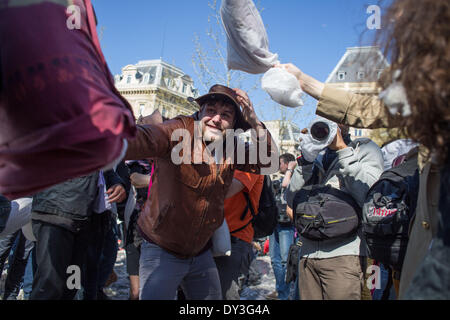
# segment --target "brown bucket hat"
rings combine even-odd
[[[251,127],[248,122],[244,120],[241,110],[240,104],[238,102],[237,98],[237,94],[230,88],[219,84],[215,84],[210,88],[208,93],[199,97],[195,99],[191,97],[187,98],[191,102],[195,101],[201,107],[203,103],[209,100],[219,99],[223,99],[227,100],[233,104],[235,108],[235,115],[236,119],[234,129],[241,129],[245,131],[252,128]],[[198,116],[198,112],[194,115]]]

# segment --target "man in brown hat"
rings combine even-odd
[[[163,123],[138,127],[137,137],[129,142],[126,159],[136,159],[151,158],[155,159],[155,171],[152,177],[152,185],[149,196],[138,220],[138,227],[145,240],[141,246],[140,269],[140,299],[175,299],[177,288],[181,285],[187,299],[222,299],[221,290],[217,269],[210,251],[212,234],[222,225],[224,219],[223,210],[224,200],[228,194],[236,193],[243,184],[232,184],[234,170],[268,174],[278,170],[278,155],[277,148],[265,126],[258,120],[250,100],[244,91],[215,84],[208,93],[194,100],[200,105],[200,110],[191,116],[179,116]],[[238,163],[240,157],[234,152],[230,155],[217,152],[209,146],[232,143],[235,152],[237,148],[237,137],[228,134],[231,129],[253,129],[254,146],[260,151],[255,162],[251,164],[250,147],[248,143],[243,150],[245,154],[243,163]],[[194,129],[201,132],[202,161],[194,161]],[[174,156],[181,156],[175,147],[180,144],[191,146],[191,151],[184,148],[181,152],[184,159],[192,160],[177,164],[173,162]]]

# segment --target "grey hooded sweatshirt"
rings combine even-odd
[[[319,174],[318,184],[329,185],[351,195],[361,207],[364,203],[366,195],[371,186],[378,180],[383,170],[383,157],[380,149],[371,139],[361,138],[349,143],[347,148],[336,151],[337,156],[331,163],[326,171],[323,169],[322,160],[323,154],[319,155],[316,160],[312,163],[299,166],[295,169],[286,193],[287,204],[294,210],[293,205],[293,200],[296,192],[300,190],[313,176],[313,167],[317,166],[318,170],[314,171]],[[309,240],[301,236],[301,256],[304,257],[321,259],[347,255],[367,256],[366,244],[362,234],[362,228],[360,227],[355,235],[345,239],[334,239],[319,241]]]

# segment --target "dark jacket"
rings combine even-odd
[[[176,166],[171,158],[172,150],[180,141],[172,141],[172,132],[177,129],[186,129],[190,134],[190,140],[182,140],[190,149],[194,143],[194,121],[198,120],[193,116],[180,116],[159,125],[139,126],[136,139],[129,141],[129,147],[125,159],[136,160],[134,159],[155,158],[155,172],[152,178],[152,186],[149,198],[146,202],[138,221],[138,225],[144,237],[170,252],[181,258],[187,258],[195,256],[204,248],[216,229],[222,225],[224,217],[223,210],[225,196],[232,181],[235,169],[258,174],[263,166],[257,158],[257,164],[244,164],[240,165],[227,163],[219,164],[200,163],[188,164],[182,163]],[[277,147],[272,145],[269,133],[266,140],[257,143],[266,145],[270,153]],[[247,155],[249,151],[248,144],[244,151]],[[279,166],[275,166],[273,172],[277,171]],[[200,147],[205,148],[203,140]]]
[[[131,189],[130,172],[128,166],[124,163],[126,162],[122,161],[117,166],[115,171],[122,181],[121,183],[124,187],[127,195],[125,200],[120,203],[116,203],[118,217],[122,222],[124,219],[124,213],[126,206],[128,197]]]
[[[32,211],[32,219],[41,221],[63,227],[71,231],[76,232],[80,231],[93,213],[93,207],[98,191],[98,187],[99,171],[92,174],[68,180],[62,183],[58,184],[38,193],[33,196]],[[105,181],[107,189],[116,184],[124,184],[118,175],[112,170],[104,172]]]
[[[447,162],[440,171],[440,180],[438,210],[442,213],[439,219],[431,220],[435,224],[431,226],[436,228],[436,236],[431,240],[428,248],[426,248],[426,253],[422,262],[411,278],[411,282],[404,294],[403,299],[431,299],[450,300],[450,215],[449,211],[450,205],[450,153],[447,157]]]
[[[0,233],[3,231],[6,226],[7,221],[9,217],[11,209],[11,201],[7,199],[7,198],[0,194]]]

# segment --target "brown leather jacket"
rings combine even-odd
[[[247,164],[241,165],[225,163],[221,164],[210,164],[203,162],[196,164],[174,164],[171,158],[172,149],[182,140],[171,141],[171,136],[173,131],[180,128],[188,130],[191,136],[190,144],[193,144],[194,123],[197,115],[192,116],[180,116],[158,125],[138,126],[137,138],[129,141],[129,146],[125,159],[135,159],[152,158],[156,161],[155,172],[152,178],[152,185],[149,198],[146,202],[138,221],[138,225],[144,237],[177,256],[181,258],[188,258],[198,255],[207,244],[216,229],[220,227],[224,220],[223,208],[225,196],[232,181],[235,168],[245,172],[259,173],[261,168],[270,166],[262,166],[259,158],[256,164]],[[277,152],[276,145],[272,141],[269,133],[266,139],[257,143],[266,143],[268,152]],[[278,171],[276,165],[273,171]]]

